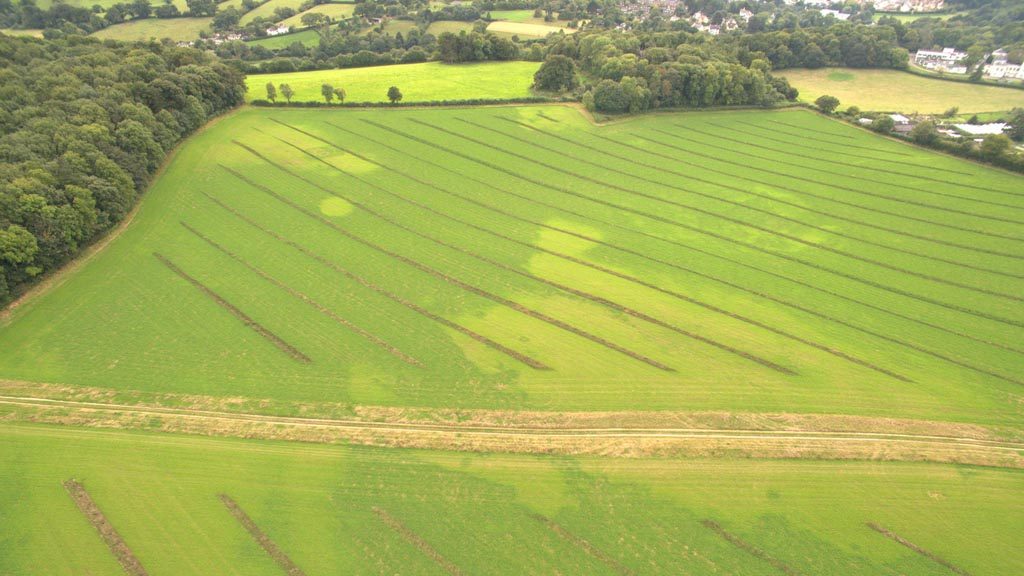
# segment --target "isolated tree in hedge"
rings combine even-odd
[[[870,126],[873,131],[884,134],[891,133],[895,125],[895,121],[888,115],[883,114],[877,117]]]
[[[321,91],[322,95],[327,103],[330,104],[334,97],[334,89],[332,85],[325,83],[321,85]]]
[[[1003,134],[994,134],[985,137],[981,145],[981,153],[983,157],[990,160],[994,160],[1003,156],[1012,148],[1012,142],[1009,137]]]
[[[939,134],[933,121],[922,121],[913,128],[909,134],[910,138],[917,143],[927,145],[934,144],[939,138]]]
[[[395,103],[402,100],[403,96],[399,88],[395,86],[391,86],[387,92],[387,96],[391,103]]]
[[[277,92],[275,87],[271,81],[266,84],[266,89],[267,99],[272,102],[276,101]]]
[[[294,94],[293,90],[289,84],[280,84],[280,91],[281,93],[286,99],[290,104],[292,98]]]
[[[339,103],[343,103],[347,95],[346,91],[342,87],[334,88],[334,94],[337,99]]]
[[[571,90],[577,86],[577,76],[575,62],[570,58],[560,54],[555,54],[548,57],[534,75],[534,87],[538,89],[554,91]]]
[[[831,114],[839,105],[839,100],[835,97],[828,95],[822,95],[815,100],[815,104],[819,109],[827,114]]]

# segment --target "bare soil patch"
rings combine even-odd
[[[132,552],[123,539],[106,517],[81,483],[73,479],[68,479],[63,485],[81,512],[93,526],[126,572],[131,576],[148,576],[147,572],[138,559]]]

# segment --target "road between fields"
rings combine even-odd
[[[215,436],[293,440],[324,443],[346,443],[399,447],[525,453],[594,454],[629,456],[696,456],[728,454],[753,457],[926,461],[1024,468],[1024,442],[932,434],[878,432],[655,427],[567,427],[397,422],[301,417],[0,395],[0,405],[9,408],[5,419],[79,426],[130,429],[134,428]]]

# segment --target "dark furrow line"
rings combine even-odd
[[[231,514],[249,533],[259,545],[278,565],[288,576],[305,576],[304,571],[295,564],[284,551],[279,548],[270,538],[232,498],[225,494],[220,494],[219,498]]]
[[[897,235],[929,242],[944,246],[1011,258],[1024,260],[1024,255],[991,250],[920,235],[815,209],[766,194],[699,177],[693,174],[681,172],[662,166],[647,163],[600,148],[554,134],[547,133],[527,124],[501,117],[495,117],[565,142],[615,158],[669,175],[677,176],[748,195],[766,199],[772,202],[787,205],[811,213],[891,233]],[[902,253],[927,258],[970,269],[1016,278],[1024,277],[996,270],[989,269],[895,247],[805,222],[799,219],[713,196],[708,197],[759,212],[845,238],[887,248]],[[699,165],[650,151],[647,153],[675,160],[688,166],[699,167]],[[800,191],[777,185],[771,187],[800,194]],[[703,196],[707,194],[692,191],[688,191]],[[767,183],[756,181],[767,186]]]
[[[677,326],[601,296],[544,278],[420,232],[335,192],[337,197],[359,206],[365,211],[390,224],[435,244],[454,250],[495,267],[532,280],[639,319],[725,351],[787,375],[797,375],[795,371],[761,357]],[[335,170],[386,194],[436,215],[501,238],[509,238],[484,228],[461,220],[384,188],[335,166],[293,144],[285,143],[314,158]],[[828,351],[827,347],[807,341],[761,323],[679,294],[679,298],[801,342]],[[294,127],[293,129],[361,159],[377,165],[386,170],[393,170],[357,153],[334,144]],[[396,173],[428,187],[432,184],[400,172]],[[596,269],[600,268],[578,259],[571,260]],[[532,244],[511,240],[516,243],[536,249]],[[540,250],[562,257],[556,251]]]
[[[1024,275],[1019,275],[977,266],[892,246],[892,245],[865,239],[782,215],[771,211],[677,185],[661,182],[572,155],[562,151],[482,125],[462,119],[455,118],[465,123],[547,151],[572,161],[585,163],[601,169],[660,186],[717,201],[791,222],[846,239],[856,241],[912,256],[945,263],[955,266],[1016,279],[1024,279]],[[847,257],[912,275],[921,274],[823,244],[808,241],[797,237],[726,216],[672,200],[661,199],[664,203],[713,216],[720,219],[766,232],[803,244]],[[669,173],[692,180],[738,191],[742,193],[749,193],[744,190],[701,178],[660,168],[640,162],[634,161],[632,163],[643,165],[665,173]],[[924,275],[926,279],[935,280],[935,277]],[[644,194],[640,194],[645,197],[654,197]],[[977,289],[971,285],[969,289]]]
[[[758,168],[757,172],[763,172],[786,178],[790,178],[818,186],[834,189],[891,202],[896,202],[917,208],[926,208],[932,210],[998,222],[1003,222],[1013,224],[1024,224],[1024,220],[1017,220],[1010,218],[1004,218],[933,204],[865,191],[833,182],[818,180],[790,172],[783,172],[766,168]],[[728,165],[750,169],[750,167],[715,155],[702,153],[691,149],[674,146],[666,142],[657,142],[664,147]],[[654,132],[691,143],[699,147],[714,148],[729,151],[725,149],[666,130],[651,128]],[[775,163],[805,168],[798,164],[794,164],[776,160]],[[634,133],[633,135],[647,141],[657,141]],[[754,158],[764,159],[764,157],[749,154]],[[1010,240],[1024,241],[1020,238],[1010,238]]]
[[[764,561],[785,574],[792,576],[798,576],[802,573],[780,560],[770,555],[765,551],[760,548],[725,530],[720,524],[713,520],[706,519],[701,522],[701,524],[718,535],[731,544],[755,557]]]
[[[855,146],[838,142],[827,139],[810,137],[803,134],[786,132],[779,130],[780,132],[804,138],[808,140],[813,140],[825,143],[831,143],[846,147],[852,147],[871,150],[875,149],[863,146]],[[787,123],[772,119],[766,119],[766,121],[771,123],[789,127],[798,130],[798,132],[811,132],[811,130],[803,126]],[[827,133],[831,136],[844,139],[854,140],[857,139],[853,136],[831,133]],[[908,156],[909,154],[898,152],[893,152],[893,154]],[[812,132],[815,134],[820,134],[820,132]]]
[[[147,576],[147,572],[141,563],[80,482],[71,478],[62,484],[79,510],[96,530],[119,563],[124,571],[131,576]]]
[[[674,369],[658,361],[565,322],[533,309],[455,278],[436,269],[357,236],[318,214],[312,212],[269,189],[261,186],[259,189],[298,211],[328,227],[353,241],[424,272],[429,275],[474,294],[593,342],[663,371],[674,373]],[[333,195],[332,191],[278,164],[246,145],[234,140],[235,144],[247,150],[265,162],[294,177],[322,191]],[[361,208],[366,209],[362,205],[353,203]]]
[[[970,576],[970,573],[965,570],[954,565],[946,560],[923,548],[911,542],[889,530],[873,522],[868,522],[866,525],[871,529],[927,558],[961,576]]]
[[[459,567],[439,553],[436,549],[402,522],[396,518],[392,516],[384,509],[374,506],[372,509],[374,513],[382,522],[431,559],[449,574],[453,576],[461,576],[463,573]]]
[[[679,128],[702,135],[754,148],[776,153],[783,154],[788,157],[804,158],[814,161],[822,161],[821,158],[789,151],[780,150],[767,146],[719,135],[679,124],[674,124]],[[905,185],[900,185],[900,188],[938,196],[1016,210],[1023,210],[1024,206],[1007,204]],[[949,180],[916,175],[872,166],[870,170],[873,173],[881,173],[917,179],[940,184],[951,184]],[[832,174],[829,170],[762,156],[749,153],[743,153],[752,157],[780,164]],[[894,185],[890,182],[863,177],[850,174],[841,174],[842,177],[874,184]],[[827,163],[863,170],[864,166],[845,162],[830,158]],[[700,143],[714,148],[723,149],[723,147]],[[952,184],[960,186],[957,182]],[[728,128],[717,126],[724,129]]]
[[[842,154],[849,157],[901,165],[917,168],[966,176],[973,176],[972,173],[943,168],[933,167],[912,162],[888,159],[884,157],[880,157],[867,155],[862,155],[843,150]],[[708,122],[709,125],[735,133],[742,134],[794,147],[820,152],[820,149],[795,143],[790,141],[740,129],[739,128]],[[771,133],[774,131],[754,124],[746,124],[745,126],[749,128],[756,128]]]
[[[252,272],[314,308],[319,312],[352,331],[408,364],[415,366],[422,366],[421,362],[406,354],[396,347],[339,315],[310,297],[278,280],[263,270],[251,264],[235,253],[200,232],[183,221],[179,223],[187,230],[217,250],[243,265]]]
[[[308,364],[312,360],[296,348],[289,344],[265,327],[196,279],[185,272],[164,256],[156,252],[152,253],[160,262],[177,275],[188,282],[255,332],[266,339],[283,352],[295,360]]]
[[[535,520],[543,524],[560,537],[582,550],[589,555],[598,560],[619,574],[626,576],[632,576],[635,572],[622,564],[606,553],[594,546],[587,540],[571,532],[553,520],[539,513],[530,513],[529,516]]]
[[[457,218],[391,191],[344,171],[317,158],[320,161],[337,170],[402,201],[411,204],[436,215],[518,245],[543,252],[611,275],[750,324],[818,349],[905,382],[914,382],[909,378],[838,350],[786,332],[774,327],[656,285],[638,278],[597,264],[518,240],[478,225]],[[1003,375],[985,368],[978,367],[910,342],[906,342],[878,332],[857,326],[848,322],[707,274],[656,259],[647,259],[718,282],[730,287],[833,322],[861,332],[931,356],[958,366],[1017,385],[1024,385],[1024,381]],[[279,121],[274,121],[342,151],[428,187],[445,193],[507,217],[567,234],[629,253],[643,255],[583,235],[519,217],[495,208],[404,172],[383,165],[365,156],[306,131]],[[470,253],[460,248],[443,244],[453,249]],[[504,264],[491,262],[496,266],[507,268]],[[546,279],[536,278],[541,282],[549,283]],[[439,241],[426,237],[435,243]]]
[[[721,239],[784,259],[803,264],[813,268],[847,278],[854,281],[906,296],[992,320],[1017,326],[1024,327],[1024,322],[1001,317],[958,305],[947,303],[877,282],[865,279],[793,256],[787,255],[733,239],[726,236],[688,225],[667,218],[617,204],[597,199],[559,187],[558,190],[564,193],[585,198],[599,203],[606,204],[617,209],[637,214],[700,233]],[[528,157],[496,148],[484,142],[441,128],[437,128],[419,120],[409,119],[413,122],[424,125],[488,148],[503,152],[540,165],[544,164]],[[964,286],[947,280],[935,280],[940,282],[987,294],[990,292],[983,289]],[[1023,297],[992,291],[991,295],[1013,300],[1024,301]],[[616,186],[595,181],[597,183],[610,188],[620,188]],[[593,179],[581,175],[576,176],[585,181],[593,181]],[[565,174],[574,175],[570,171]]]
[[[665,154],[652,150],[602,136],[594,133],[593,137],[649,154],[665,158],[703,170],[728,177],[735,177],[753,183],[778,188],[800,195],[814,198],[870,212],[891,216],[938,227],[1006,240],[1021,241],[1017,238],[970,228],[965,228],[951,224],[938,222],[901,213],[869,207],[819,194],[803,191],[766,182],[737,174],[709,168],[704,165],[686,161],[676,156]],[[689,154],[692,150],[660,142],[634,134],[634,136],[646,142],[662,146]],[[1008,253],[998,253],[1003,256]]]
[[[537,200],[528,196],[497,187],[487,181],[461,174],[447,167],[418,157],[418,161],[430,163],[449,172],[472,180],[497,191],[543,207],[549,208],[584,219],[663,242],[711,257],[732,265],[736,265],[793,283],[824,294],[857,304],[915,323],[974,341],[1024,355],[1024,350],[979,338],[941,325],[927,322],[916,317],[895,312],[803,281],[708,251],[688,244],[624,226],[615,222],[590,216],[562,207]],[[388,126],[365,119],[360,121],[404,139],[412,140],[428,147],[442,150],[452,155],[550,190],[581,198],[595,203],[629,211],[629,209],[569,191],[491,163],[471,157],[451,148],[402,132]],[[630,251],[602,241],[588,238],[571,231],[541,224],[543,226],[586,239],[682,270],[688,270],[672,263],[655,259],[641,253]],[[330,126],[363,138],[367,137],[327,121]],[[376,143],[404,154],[401,150],[395,149],[379,141],[370,139]],[[712,234],[696,230],[703,234]],[[657,220],[654,216],[647,217]]]
[[[206,193],[202,192],[210,200],[259,231],[289,246],[320,263],[326,267],[395,302],[431,320],[465,335],[530,367],[539,370],[550,370],[548,366],[533,358],[503,345],[456,323],[435,314],[378,286],[371,282],[349,271],[296,243],[265,228],[238,211]],[[253,185],[251,181],[226,166],[220,165],[220,167],[248,184]]]

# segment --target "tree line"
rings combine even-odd
[[[218,114],[242,104],[245,90],[243,74],[200,51],[154,43],[128,45],[74,36],[54,41],[0,35],[0,84],[4,96],[0,101],[0,303],[6,302],[28,284],[77,254],[81,247],[122,220],[174,145]]]

